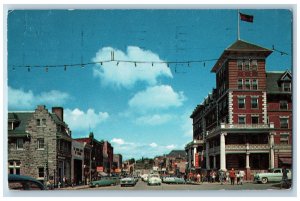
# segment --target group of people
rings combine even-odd
[[[237,185],[243,185],[243,184],[245,173],[243,170],[239,170],[236,174],[236,172],[233,167],[229,172],[229,176],[231,185],[234,185],[236,180]]]

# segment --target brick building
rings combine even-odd
[[[120,154],[113,154],[113,169],[116,170],[120,171],[122,168],[122,155]]]
[[[186,146],[186,151],[188,154],[188,168],[203,169],[244,169],[249,180],[255,171],[262,171],[282,165],[291,165],[292,121],[292,116],[291,85],[292,77],[290,71],[282,72],[266,72],[266,59],[273,51],[241,40],[238,40],[226,49],[224,51],[212,69],[212,72],[216,73],[216,87],[201,104],[196,107],[191,116],[193,120],[193,141]]]
[[[49,112],[44,105],[39,105],[33,112],[8,112],[8,173],[15,174],[28,175],[44,182],[49,180],[56,185],[59,182],[63,183],[63,178],[70,182],[71,176],[71,149],[72,143],[71,132],[67,125],[63,119],[63,108],[59,107],[52,107],[52,113]]]
[[[82,184],[84,179],[84,155],[84,149],[85,145],[84,143],[73,140],[72,143],[72,150],[71,173],[71,177],[73,184],[79,185],[77,184]]]
[[[113,172],[112,171],[113,165],[113,148],[109,142],[108,141],[104,141],[103,148],[103,160],[104,172],[109,173]]]
[[[85,151],[86,150],[88,150],[90,146],[90,157],[89,156],[88,151],[86,153],[84,161],[85,169],[85,175],[87,175],[87,173],[88,169],[86,167],[90,166],[90,177],[92,181],[97,179],[98,178],[98,174],[99,172],[103,172],[103,149],[104,143],[103,141],[99,141],[94,138],[94,135],[91,131],[88,138],[79,138],[73,139],[79,142],[86,143]],[[90,160],[89,162],[88,158],[90,158]]]

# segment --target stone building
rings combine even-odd
[[[113,162],[113,148],[109,142],[108,141],[104,141],[103,148],[103,160],[104,172],[106,173],[110,173],[112,172]]]
[[[241,170],[245,170],[247,179],[251,179],[255,171],[266,171],[270,168],[278,167],[283,164],[291,166],[292,148],[292,100],[291,85],[292,77],[290,71],[282,72],[266,72],[266,59],[273,51],[241,40],[239,40],[226,48],[212,69],[212,72],[216,73],[216,87],[201,104],[196,107],[191,116],[193,120],[193,141],[186,146],[186,151],[188,154],[188,167],[191,169],[229,169],[233,168]]]
[[[51,112],[49,112],[44,105],[38,105],[35,111],[27,112],[14,112],[12,111],[8,112],[8,173],[26,175],[33,177],[44,182],[48,180],[57,186],[58,182],[63,183],[71,180],[71,149],[72,143],[71,132],[67,125],[63,119],[63,108],[59,107],[53,107]]]

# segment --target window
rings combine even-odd
[[[250,62],[251,61],[247,60],[244,62],[245,66],[245,70],[248,71],[249,71],[250,67]]]
[[[38,174],[40,178],[44,178],[44,167],[39,167],[38,170]]]
[[[46,126],[46,119],[42,119],[42,125],[45,126]]]
[[[238,79],[238,89],[243,89],[243,80],[242,79]]]
[[[44,139],[43,138],[39,138],[38,140],[37,138],[38,149],[44,149]]]
[[[243,70],[243,61],[242,60],[238,60],[237,63],[238,70]]]
[[[245,98],[242,97],[238,97],[238,107],[241,108],[245,108]]]
[[[17,139],[16,146],[17,150],[23,150],[24,146],[23,148],[24,142],[24,140],[22,138],[18,138],[20,139]]]
[[[258,98],[254,97],[251,97],[251,108],[256,109],[258,108]]]
[[[254,124],[258,124],[259,122],[259,117],[257,116],[252,116],[251,119],[251,123]]]
[[[41,126],[41,122],[40,119],[36,119],[36,122],[37,126]]]
[[[289,119],[285,117],[281,117],[283,118],[280,118],[280,128],[288,128],[288,121]]]
[[[258,86],[257,79],[253,79],[252,82],[252,88],[253,90],[257,90],[258,88]]]
[[[246,123],[245,120],[245,116],[238,116],[238,124],[245,124]]]
[[[280,101],[280,110],[287,110],[288,108],[288,102],[286,101]]]
[[[289,134],[287,133],[281,133],[280,136],[280,144],[288,144],[289,138]]]
[[[10,175],[11,174],[15,174],[20,175],[20,168],[21,162],[19,161],[9,161],[9,168],[8,166],[9,170]]]
[[[252,60],[251,62],[251,66],[252,70],[257,71],[257,60]]]
[[[250,90],[250,80],[248,79],[246,79],[245,84],[245,88],[249,90]]]
[[[283,83],[282,84],[282,90],[285,92],[290,92],[291,90],[291,83],[287,82],[289,83],[285,82]]]

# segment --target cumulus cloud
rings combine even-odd
[[[32,109],[38,105],[61,105],[71,98],[69,94],[67,93],[56,90],[52,90],[47,92],[43,92],[39,94],[35,94],[30,90],[26,91],[22,89],[16,89],[9,86],[8,87],[8,108],[16,110],[17,109]]]
[[[172,144],[173,145],[168,145],[164,148],[169,149],[170,149],[170,150],[175,148],[176,146]]]
[[[171,72],[167,65],[163,63],[156,64],[146,63],[119,62],[105,62],[101,64],[98,64],[94,67],[93,72],[94,77],[100,78],[101,82],[105,85],[111,85],[119,87],[124,87],[129,88],[133,86],[136,82],[141,81],[151,85],[157,84],[157,80],[160,76],[172,78],[173,77]],[[158,55],[148,50],[144,50],[138,47],[134,46],[128,46],[126,52],[110,47],[105,47],[99,50],[96,55],[92,60],[94,62],[99,62],[105,60],[111,60],[111,52],[114,51],[114,60],[133,61],[146,61],[163,62]]]
[[[118,138],[114,138],[110,141],[113,143],[115,143],[121,145],[125,143],[123,139]]]
[[[171,86],[167,85],[160,85],[158,86],[153,86],[149,87],[145,90],[137,93],[130,99],[128,104],[131,108],[138,109],[142,111],[144,110],[159,109],[166,109],[170,107],[178,107],[182,105],[186,98],[185,97],[183,93],[184,92],[175,92]]]
[[[158,146],[157,144],[153,142],[154,143],[149,144],[149,146],[154,148]]]
[[[101,123],[108,119],[109,118],[109,114],[106,112],[100,112],[96,113],[94,109],[89,109],[85,112],[77,108],[73,109],[75,110],[65,109],[64,111],[65,121],[69,126],[72,130],[77,130],[81,131],[82,130],[86,130],[90,128],[93,129]]]
[[[157,114],[153,114],[155,115],[142,116],[136,119],[135,123],[138,124],[145,125],[149,125],[153,126],[155,125],[159,125],[169,122],[171,119],[172,121],[173,116],[168,114],[161,115]]]

